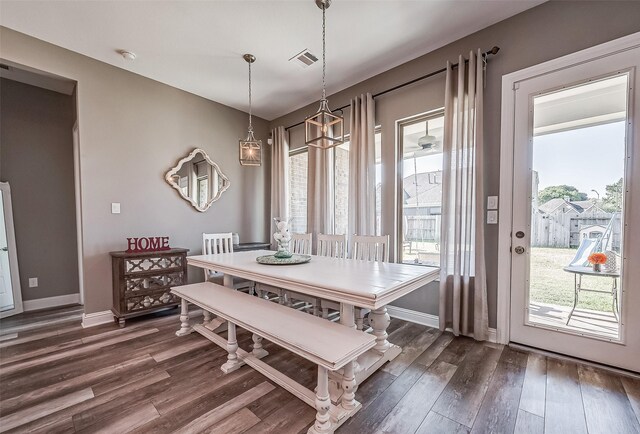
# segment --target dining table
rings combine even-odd
[[[400,347],[389,342],[387,330],[390,324],[390,318],[386,306],[398,299],[426,285],[439,277],[440,271],[438,267],[397,263],[368,261],[311,255],[311,260],[305,263],[290,265],[269,265],[258,263],[256,259],[261,256],[272,255],[276,252],[265,250],[257,250],[208,255],[187,256],[187,265],[224,273],[224,286],[233,288],[233,277],[245,279],[258,283],[322,299],[330,300],[340,305],[340,323],[348,327],[356,328],[355,317],[355,308],[369,309],[369,324],[376,341],[375,347],[334,374],[336,378],[330,381],[331,401],[338,403],[342,394],[341,385],[342,376],[356,377],[356,384],[360,384],[383,365],[397,357],[403,351]]]

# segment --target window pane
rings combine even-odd
[[[442,169],[443,165],[442,140],[444,118],[440,115],[436,117],[432,116],[413,122],[401,125],[401,145],[403,152],[402,172],[403,176],[402,220],[400,224],[402,229],[402,240],[401,261],[407,263],[438,266],[440,261],[439,253],[442,192]]]
[[[307,152],[304,152],[289,156],[289,193],[290,197],[289,204],[289,216],[291,219],[290,231],[294,233],[306,233],[307,227],[307,184],[308,156]]]
[[[336,147],[334,152],[334,234],[347,234],[348,230],[348,211],[349,189],[349,142],[348,141]]]

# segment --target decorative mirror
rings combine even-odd
[[[194,206],[199,212],[205,212],[222,194],[230,185],[229,179],[224,175],[217,164],[213,162],[204,150],[196,148],[188,155],[180,160],[175,167],[168,171],[165,177],[166,181],[174,188],[178,191],[182,198],[186,200]]]

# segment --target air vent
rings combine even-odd
[[[288,60],[292,61],[297,64],[304,68],[309,66],[318,61],[318,58],[314,55],[307,49],[305,49]]]
[[[0,68],[3,69],[8,70],[10,69],[8,65],[2,64],[0,64]]]

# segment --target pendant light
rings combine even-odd
[[[251,78],[251,65],[255,62],[256,58],[251,54],[244,54],[243,57],[248,64],[249,76],[249,86],[248,90],[249,100],[249,122],[247,138],[239,141],[240,164],[244,166],[261,166],[261,162],[262,140],[255,140],[252,124],[252,91],[251,87],[252,83]]]
[[[322,59],[323,63],[322,68],[322,96],[319,109],[316,114],[310,116],[305,119],[305,143],[310,146],[326,149],[334,147],[343,143],[344,124],[344,120],[342,116],[334,115],[329,108],[326,96],[326,85],[325,81],[326,69],[326,50],[325,46],[326,22],[326,9],[331,5],[331,0],[315,0],[316,5],[322,10]]]

